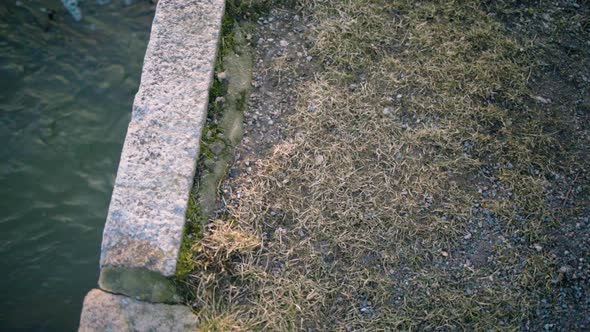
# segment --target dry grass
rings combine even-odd
[[[531,99],[528,80],[536,64],[531,43],[513,38],[479,1],[414,2],[406,1],[331,1],[305,2],[304,6],[316,19],[313,52],[324,68],[300,88],[299,103],[289,121],[290,139],[255,164],[254,175],[242,178],[240,206],[231,209],[225,219],[214,222],[197,249],[197,268],[192,276],[206,330],[445,330],[515,330],[523,328],[534,314],[540,298],[547,297],[558,272],[547,250],[550,231],[564,211],[551,206],[547,197],[548,173],[569,173],[579,160],[565,151],[568,143],[554,133],[568,129],[564,120]]]

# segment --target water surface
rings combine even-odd
[[[96,285],[101,236],[120,152],[130,114],[133,97],[138,87],[142,62],[149,35],[154,6],[147,1],[125,7],[121,0],[102,7],[92,0],[82,2],[84,21],[75,23],[61,7],[59,0],[1,0],[0,5],[0,272],[0,330],[62,331],[73,330],[77,327],[83,296]]]

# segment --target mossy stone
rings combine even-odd
[[[99,286],[103,289],[113,293],[122,294],[139,300],[157,303],[177,303],[183,300],[177,293],[175,284],[173,280],[167,278],[156,272],[138,268],[105,267],[101,269],[99,280]]]

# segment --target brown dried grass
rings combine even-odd
[[[530,102],[527,81],[534,64],[531,46],[515,39],[476,1],[452,2],[368,1],[305,2],[306,7],[316,18],[314,54],[324,66],[314,79],[302,85],[294,114],[288,119],[290,139],[256,162],[252,176],[242,177],[240,206],[230,208],[227,218],[214,222],[197,248],[198,267],[193,276],[202,318],[220,330],[423,330],[517,330],[532,316],[538,299],[546,295],[556,271],[547,252],[533,248],[545,246],[557,212],[547,204],[545,173],[568,170],[576,162],[563,155],[563,144],[547,128],[564,128],[561,118]],[[499,195],[482,198],[475,182],[495,183]],[[390,114],[383,114],[384,107],[392,109]],[[471,241],[464,240],[467,233],[474,237]]]

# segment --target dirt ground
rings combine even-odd
[[[226,181],[222,184],[218,210],[194,249],[196,267],[191,275],[195,296],[191,304],[203,319],[203,330],[294,330],[317,331],[431,330],[442,331],[473,330],[590,331],[590,192],[588,167],[590,163],[590,4],[582,1],[492,1],[486,2],[334,1],[274,5],[260,17],[244,24],[250,32],[246,37],[254,51],[253,81],[244,116],[244,136]],[[254,17],[246,11],[241,19]]]

